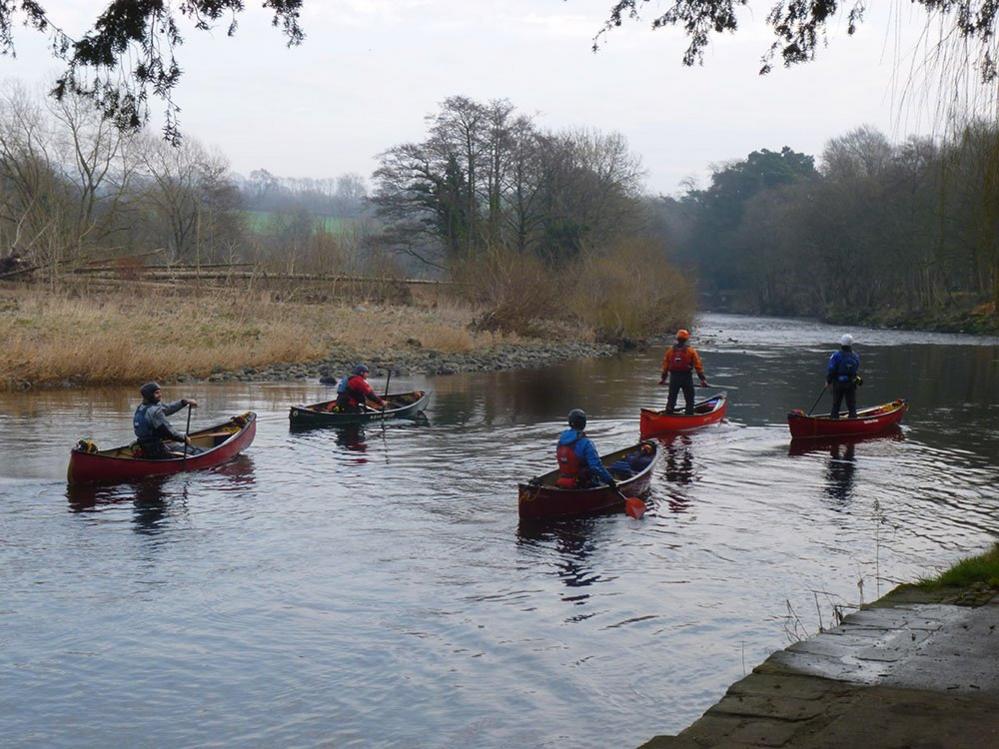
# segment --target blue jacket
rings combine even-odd
[[[827,368],[827,383],[834,383],[847,384],[852,383],[859,371],[860,357],[850,349],[842,349],[833,353],[830,357]]]
[[[572,445],[573,450],[580,462],[588,467],[592,476],[599,478],[602,483],[609,483],[613,478],[601,461],[596,449],[591,440],[581,432],[571,428],[564,431],[559,438],[558,445]]]

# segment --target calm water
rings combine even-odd
[[[856,603],[983,548],[999,536],[999,352],[995,340],[853,329],[864,364],[864,405],[907,395],[913,404],[901,437],[790,454],[784,412],[811,405],[823,384],[823,363],[841,330],[800,322],[709,316],[698,332],[710,379],[735,387],[727,424],[668,443],[655,473],[650,511],[642,522],[617,515],[540,529],[518,525],[515,483],[552,467],[554,441],[568,409],[581,405],[591,414],[590,434],[604,452],[636,441],[639,405],[661,403],[657,351],[536,371],[393,380],[393,386],[434,388],[428,425],[394,425],[357,435],[288,432],[287,405],[320,398],[327,390],[315,384],[196,386],[169,389],[166,397],[197,397],[199,425],[250,408],[261,414],[257,441],[240,460],[216,471],[68,496],[64,476],[68,447],[91,435],[103,446],[129,441],[133,394],[126,389],[0,395],[0,736],[14,746],[284,746],[387,747],[634,746],[657,733],[680,731],[795,630],[813,632],[831,619],[833,606]]]

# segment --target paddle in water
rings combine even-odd
[[[637,497],[627,497],[619,490],[615,489],[616,493],[625,501],[625,510],[626,514],[635,519],[641,519],[646,511],[646,506],[643,500]]]

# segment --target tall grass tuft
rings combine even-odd
[[[990,587],[999,588],[999,543],[995,543],[988,552],[974,557],[963,559],[949,569],[934,578],[921,580],[918,585],[924,589],[935,590],[948,587],[969,587],[977,583],[981,583]]]

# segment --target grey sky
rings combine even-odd
[[[742,16],[739,33],[713,39],[702,67],[686,68],[679,62],[687,41],[676,30],[651,31],[647,22],[627,24],[607,35],[600,53],[591,53],[591,39],[605,17],[612,0],[306,0],[302,21],[307,37],[302,47],[289,49],[257,1],[249,1],[235,38],[226,38],[224,25],[209,35],[187,28],[178,56],[185,74],[175,94],[184,133],[222,150],[241,174],[261,167],[283,176],[324,177],[352,171],[370,177],[376,154],[392,145],[424,136],[424,116],[448,95],[461,94],[477,99],[506,98],[548,128],[588,127],[621,132],[644,163],[649,191],[675,193],[684,177],[705,178],[709,164],[740,158],[755,149],[788,146],[817,156],[826,140],[867,122],[896,138],[931,129],[935,120],[900,106],[898,101],[926,14],[899,0],[874,2],[856,36],[848,37],[843,22],[837,22],[818,61],[761,77],[756,72],[771,39],[763,22],[769,1]],[[3,74],[36,85],[60,69],[47,53],[46,40],[35,31],[16,28],[17,60],[1,60]],[[47,0],[49,14],[73,35],[84,31],[104,2]]]

